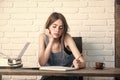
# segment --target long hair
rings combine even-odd
[[[64,41],[64,38],[68,30],[68,26],[67,22],[65,18],[61,13],[53,12],[48,18],[48,19],[45,25],[45,28],[48,29],[52,23],[53,23],[57,20],[60,19],[62,21],[63,25],[63,32],[60,38],[60,41]]]

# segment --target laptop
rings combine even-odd
[[[19,61],[20,63],[19,64],[11,65],[7,64],[9,63],[8,60],[13,60],[13,58],[11,58],[3,53],[1,51],[0,53],[2,56],[2,58],[0,58],[0,68],[13,68],[22,67],[23,66],[22,62]],[[21,50],[19,54],[15,59],[14,57],[14,61],[17,60],[22,59],[21,58],[25,52],[28,47],[30,43],[28,41],[24,46],[22,50]],[[17,62],[18,62],[18,61],[17,61]]]

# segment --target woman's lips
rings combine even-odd
[[[54,33],[55,36],[59,36],[59,33]]]

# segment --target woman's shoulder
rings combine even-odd
[[[65,35],[65,40],[67,40],[73,37],[68,33]]]
[[[71,35],[68,33],[65,35],[64,42],[64,43],[68,44],[73,40]]]

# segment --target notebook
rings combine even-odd
[[[42,66],[41,65],[40,70],[45,70],[58,71],[65,71],[78,70],[75,68],[71,67],[59,66]]]

